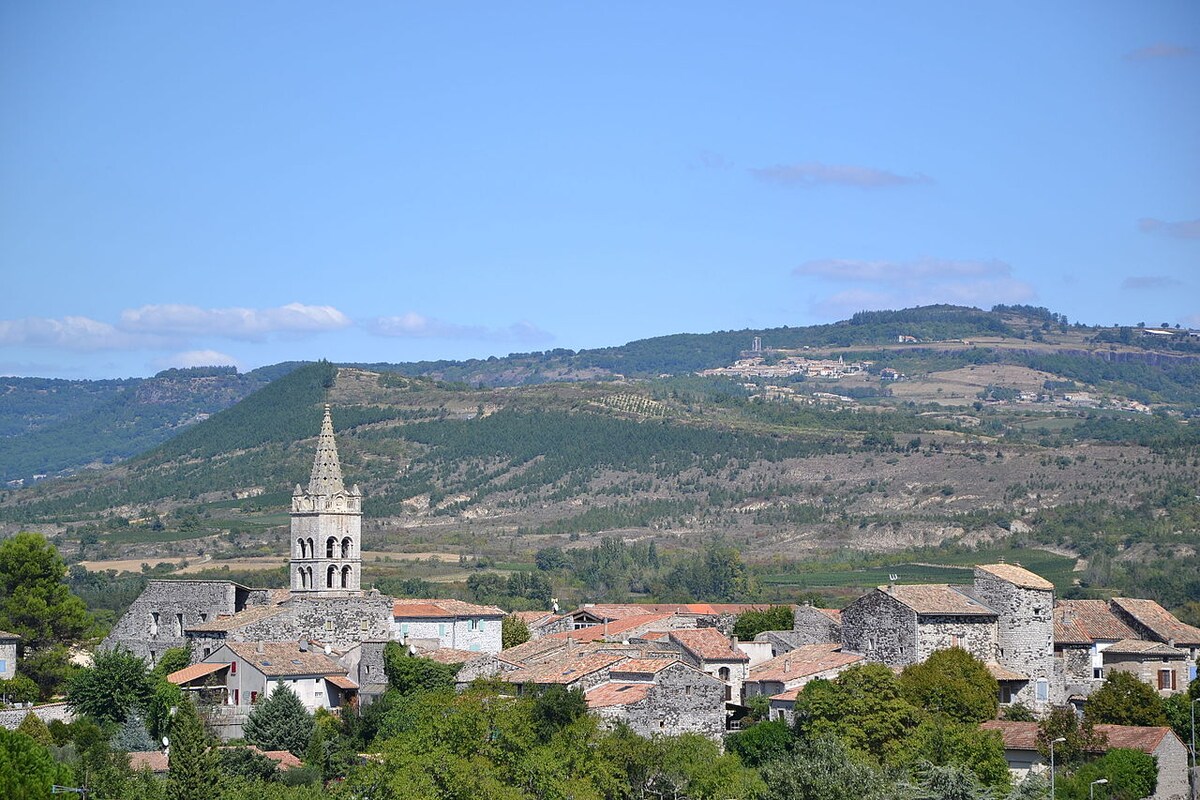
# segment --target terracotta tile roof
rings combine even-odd
[[[840,622],[842,613],[841,609],[829,608],[818,608],[814,607],[815,610],[825,615],[835,622]]]
[[[632,658],[619,666],[612,669],[622,674],[631,674],[654,675],[673,664],[682,662],[674,658]]]
[[[675,616],[674,612],[661,612],[663,613],[644,614],[612,619],[606,623],[576,630],[564,631],[546,635],[541,639],[572,639],[583,642],[596,641],[607,638],[612,638],[628,632],[637,630]]]
[[[648,603],[644,604],[590,604],[582,606],[576,610],[592,614],[600,618],[617,619],[630,616],[661,613],[674,613],[703,615],[707,616],[729,614],[737,615],[750,610],[766,611],[773,606],[769,604],[725,604],[691,603],[678,604],[662,603]]]
[[[1050,581],[1016,564],[999,563],[1001,564],[977,565],[977,569],[1009,582],[1021,588],[1044,590],[1053,590],[1054,586]]]
[[[988,662],[986,665],[992,677],[999,681],[1028,681],[1030,677],[1007,668],[995,662]]]
[[[562,618],[562,615],[557,615],[547,611],[516,611],[511,614],[520,619],[528,625],[531,629],[545,625]]]
[[[882,586],[877,589],[890,596],[919,614],[993,616],[997,616],[996,612],[957,588],[944,584],[919,585],[915,584],[899,584],[892,586]]]
[[[1186,659],[1186,652],[1162,643],[1137,639],[1127,639],[1113,643],[1103,650],[1103,654],[1130,654],[1156,656],[1175,657]]]
[[[588,690],[585,695],[588,708],[600,708],[631,704],[646,699],[653,684],[645,683],[605,683]]]
[[[748,662],[749,656],[733,646],[731,640],[715,628],[700,628],[688,630],[674,630],[669,632],[669,637],[698,658],[707,661],[725,661]]]
[[[274,677],[300,675],[345,675],[348,671],[322,652],[315,650],[301,651],[297,642],[231,642],[224,645],[244,662],[253,666],[267,676]],[[262,652],[257,651],[261,645]]]
[[[1053,611],[1054,627],[1054,641],[1056,645],[1091,645],[1093,641],[1086,631],[1066,608],[1057,605]]]
[[[1104,735],[1106,743],[1095,752],[1103,752],[1113,748],[1135,749],[1152,755],[1166,736],[1176,736],[1169,727],[1150,727],[1097,724],[1094,731]],[[998,731],[1001,735],[1006,749],[1025,750],[1037,750],[1038,722],[1017,722],[994,720],[980,724],[980,729]]]
[[[1135,620],[1153,632],[1156,637],[1165,642],[1174,641],[1177,646],[1200,646],[1200,628],[1183,623],[1155,601],[1143,599],[1113,598],[1111,602]]]
[[[556,653],[567,651],[569,643],[561,639],[543,637],[538,639],[534,639],[519,645],[502,650],[499,655],[500,659],[509,663],[520,666],[539,662],[551,657]]]
[[[214,673],[229,667],[229,662],[201,662],[184,668],[171,673],[166,676],[166,680],[176,685],[183,685],[197,679]]]
[[[462,664],[482,658],[487,657],[488,653],[451,648],[438,648],[425,652],[419,653],[420,657],[430,659],[439,663],[448,664]]]
[[[393,606],[393,617],[398,618],[437,618],[460,617],[506,616],[506,612],[495,606],[484,606],[453,599],[395,599]]]
[[[569,684],[623,661],[625,656],[593,653],[574,658],[553,661],[522,668],[514,671],[500,674],[501,679],[507,682],[519,684]]]
[[[168,755],[162,751],[141,751],[129,753],[130,768],[135,771],[147,769],[154,773],[166,773],[168,769]]]
[[[786,702],[790,702],[794,703],[797,698],[799,693],[803,691],[804,687],[798,686],[799,687],[794,687],[778,694],[772,696],[768,699],[775,701]]]
[[[803,645],[751,668],[749,680],[787,683],[834,669],[846,667],[864,660],[864,655],[840,652],[831,648],[837,645],[818,644],[816,645]]]
[[[1110,608],[1107,601],[1101,600],[1083,599],[1085,600],[1059,600],[1055,610],[1061,609],[1064,621],[1073,621],[1092,641],[1101,640],[1118,640],[1138,638],[1136,633],[1117,617]]]
[[[327,681],[337,687],[344,690],[358,690],[359,684],[349,677],[338,675],[325,676]]]
[[[264,605],[262,606],[254,606],[232,615],[222,615],[210,621],[187,626],[186,631],[207,632],[224,632],[237,629],[254,622],[275,617],[285,612],[287,608],[277,605]]]

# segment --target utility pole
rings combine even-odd
[[[1056,800],[1055,791],[1055,758],[1054,747],[1056,743],[1062,743],[1066,741],[1066,737],[1059,737],[1050,741],[1049,745],[1050,755],[1050,800]]]

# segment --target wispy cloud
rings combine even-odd
[[[911,261],[872,261],[845,259],[826,259],[806,262],[793,269],[793,275],[827,282],[860,285],[838,290],[814,303],[815,310],[823,315],[844,315],[863,310],[873,310],[939,303],[989,306],[999,303],[1026,302],[1037,298],[1032,285],[1013,277],[1011,265],[998,260],[966,260],[922,259]]]
[[[1183,286],[1183,282],[1175,278],[1168,276],[1131,276],[1124,279],[1121,284],[1121,288],[1127,290],[1142,290],[1165,289]]]
[[[1131,61],[1140,61],[1161,59],[1182,58],[1193,55],[1195,51],[1190,47],[1171,43],[1159,42],[1125,53],[1125,59]]]
[[[210,349],[204,349],[179,352],[159,360],[155,363],[160,369],[222,366],[233,366],[241,369],[241,362],[233,356]]]
[[[863,166],[824,164],[817,161],[749,169],[750,174],[759,180],[780,185],[805,187],[836,185],[870,189],[895,187],[934,183],[931,178],[922,174],[907,176],[876,168]]]
[[[366,325],[367,329],[376,335],[400,338],[427,338],[517,342],[533,344],[553,341],[553,335],[526,321],[517,322],[505,327],[495,328],[479,325],[467,325],[445,321],[410,311],[402,315],[378,317]]]
[[[1151,218],[1143,218],[1138,221],[1139,229],[1145,233],[1162,235],[1174,238],[1191,239],[1200,239],[1200,219],[1186,221],[1172,222]]]
[[[347,316],[333,306],[315,306],[291,303],[280,307],[264,309],[238,308],[205,309],[196,306],[176,304],[150,305],[123,311],[119,325],[123,330],[171,335],[188,335],[203,334],[235,339],[260,340],[273,333],[303,334],[334,330],[347,327],[352,324]]]
[[[82,316],[69,316],[60,318],[30,317],[12,320],[0,320],[0,345],[46,347],[78,351],[91,351],[127,348],[149,345],[153,342],[153,337],[145,337],[123,331],[110,324]]]

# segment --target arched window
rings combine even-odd
[[[299,588],[303,589],[308,588],[307,583],[307,575],[305,569],[302,568],[298,570]]]
[[[312,567],[309,567],[304,570],[307,576],[307,587],[311,589],[316,587],[315,586],[313,571]]]
[[[352,542],[350,538],[346,536],[341,543],[341,558],[346,559],[351,558],[351,546]]]
[[[337,539],[334,537],[329,537],[327,541],[326,552],[326,558],[335,558],[335,549],[337,546]]]
[[[724,681],[728,681],[730,677],[730,671],[728,667],[721,667],[718,672],[719,678]]]
[[[297,556],[300,558],[307,558],[307,550],[305,541],[302,539],[297,539]]]
[[[338,574],[338,569],[335,565],[328,566],[327,579],[327,588],[335,588]]]
[[[346,566],[342,568],[341,579],[341,588],[349,588],[351,575],[351,566]]]
[[[307,550],[309,558],[316,558],[316,553],[314,541],[311,537],[306,540],[307,542]]]

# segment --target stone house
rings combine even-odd
[[[396,599],[392,605],[391,638],[411,645],[422,650],[445,648],[496,654],[502,650],[502,620],[507,613],[495,606],[484,606],[453,599]]]
[[[647,633],[641,640],[647,642],[657,642],[676,649],[681,660],[721,681],[726,686],[725,701],[738,704],[743,702],[743,685],[749,674],[749,657],[735,646],[728,637],[715,627],[703,628]]]
[[[675,659],[632,659],[610,670],[610,680],[590,688],[585,695],[589,708],[606,724],[625,723],[639,735],[646,736],[697,733],[718,741],[725,733],[725,687],[721,682],[706,673]]]
[[[1194,661],[1189,665],[1188,652],[1158,642],[1136,639],[1119,641],[1108,646],[1102,653],[1105,675],[1118,671],[1131,672],[1142,681],[1156,688],[1162,696],[1166,696],[1187,688],[1189,668],[1194,672]]]
[[[1189,796],[1187,748],[1170,727],[1150,727],[1107,725],[1096,725],[1094,730],[1104,735],[1106,741],[1105,750],[1098,751],[1097,756],[1110,748],[1135,749],[1155,757],[1158,770],[1158,780],[1155,792],[1149,800],[1186,800]],[[1048,770],[1048,764],[1037,749],[1038,723],[997,721],[982,722],[981,729],[997,732],[1002,738],[1006,759],[1015,782],[1023,779],[1032,772],[1039,773]]]
[[[1053,702],[1063,702],[1059,688],[1063,682],[1055,679],[1054,650],[1054,587],[1052,583],[1019,565],[1002,563],[975,566],[972,595],[997,612],[997,645],[991,659],[980,653],[974,653],[987,663],[996,665],[992,672],[1002,684],[1002,701],[1023,703],[1037,710],[1045,709]]]
[[[841,609],[818,608],[808,604],[795,607],[793,618],[793,635],[797,644],[815,644],[842,641],[842,632]]]
[[[1200,658],[1200,628],[1181,622],[1160,605],[1152,600],[1125,598],[1112,598],[1110,606],[1115,615],[1135,631],[1140,639],[1159,642],[1187,652],[1187,659],[1190,664],[1188,672],[1188,683],[1197,677],[1197,662]]]
[[[856,653],[841,652],[838,644],[812,644],[799,647],[752,668],[745,684],[745,698],[763,695],[770,697],[795,688],[801,688],[811,680],[818,678],[832,679],[849,667],[864,661],[864,656]]]
[[[515,670],[501,672],[499,678],[514,686],[518,694],[524,694],[554,685],[560,685],[567,689],[578,688],[585,692],[595,686],[608,681],[612,667],[630,659],[627,655],[585,652],[578,654],[572,654],[566,658],[553,660],[521,667]]]
[[[16,634],[0,631],[0,680],[9,680],[14,677],[17,663],[19,646],[21,637]]]
[[[897,668],[920,662],[937,650],[960,647],[987,662],[995,660],[997,649],[997,612],[967,593],[963,588],[940,584],[928,585],[896,585],[882,586],[850,603],[842,612],[843,650],[862,654],[867,661],[878,662]]]

